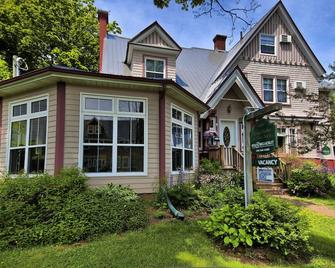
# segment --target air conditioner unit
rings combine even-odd
[[[280,43],[291,43],[292,41],[292,36],[290,35],[286,35],[282,34],[281,36],[280,34]]]
[[[293,88],[301,90],[306,89],[306,82],[304,81],[295,81],[295,87]]]

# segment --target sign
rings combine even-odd
[[[330,153],[330,149],[326,144],[322,149],[321,151],[322,155],[329,155]]]
[[[273,182],[274,180],[274,176],[273,169],[271,168],[257,168],[257,178],[259,181],[268,182]]]
[[[250,137],[251,141],[251,149],[253,153],[258,154],[268,154],[273,152],[277,146],[277,129],[275,124],[266,119],[261,119],[256,122],[255,126],[251,129]]]
[[[279,159],[276,157],[270,157],[268,158],[258,158],[253,160],[253,166],[264,167],[275,167],[279,165]]]

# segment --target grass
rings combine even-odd
[[[312,197],[306,198],[308,197],[302,198],[297,197],[295,198],[302,201],[311,202],[318,205],[324,205],[332,209],[335,209],[335,197],[329,196],[325,196],[321,197]]]
[[[72,245],[38,247],[30,249],[22,249],[0,252],[0,267],[177,267],[224,267],[233,268],[242,267],[247,268],[264,267],[303,267],[308,268],[335,267],[335,218],[324,217],[314,213],[305,211],[311,225],[311,242],[315,249],[315,254],[309,264],[299,264],[273,263],[261,264],[243,257],[243,262],[239,259],[218,249],[214,244],[201,230],[196,222],[184,222],[170,221],[152,225],[142,231],[125,233],[120,235],[110,235],[91,242]]]

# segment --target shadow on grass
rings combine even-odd
[[[310,240],[312,245],[313,245],[314,249],[315,252],[318,256],[327,258],[333,261],[335,261],[335,240],[327,237],[315,234],[311,234]]]

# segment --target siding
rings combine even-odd
[[[47,141],[46,164],[46,172],[50,174],[54,174],[55,148],[56,124],[56,104],[57,100],[56,95],[56,86],[52,87],[49,87],[45,89],[31,91],[27,93],[22,94],[18,94],[14,96],[8,97],[3,97],[3,110],[1,139],[0,150],[0,170],[2,173],[7,171],[7,152],[9,139],[8,118],[9,106],[11,102],[26,99],[32,98],[43,95],[49,95],[48,112],[48,124]]]
[[[79,139],[80,109],[80,93],[100,94],[111,95],[139,97],[148,98],[148,112],[147,110],[148,118],[148,176],[129,177],[125,176],[115,177],[91,177],[89,180],[90,185],[95,186],[105,185],[110,183],[124,185],[128,185],[138,193],[150,193],[155,192],[159,182],[159,101],[158,93],[116,89],[104,88],[99,89],[87,87],[85,88],[71,85],[67,85],[66,98],[65,131],[65,142],[64,165],[66,167],[78,167]]]
[[[134,50],[133,55],[131,66],[131,68],[132,76],[143,77],[145,76],[144,71],[144,59],[146,56],[151,57],[155,57],[159,58],[167,60],[166,61],[166,71],[167,79],[171,79],[175,81],[176,79],[176,58],[175,56],[171,56],[151,53]]]
[[[271,34],[276,36],[276,46],[277,50],[276,52],[276,56],[263,55],[258,52],[260,52],[259,45],[259,38],[260,34],[257,34],[251,42],[245,49],[242,54],[242,56],[244,59],[268,62],[272,62],[284,64],[297,65],[304,65],[308,64],[308,63],[306,58],[297,44],[294,36],[292,36],[292,43],[290,44],[280,43],[279,40],[280,35],[283,34],[291,35],[283,21],[277,11],[270,17],[268,21],[261,29],[259,33]]]
[[[194,164],[196,169],[199,164],[199,152],[198,147],[199,149],[198,136],[199,132],[198,121],[198,116],[196,111],[190,109],[179,101],[170,96],[166,96],[165,108],[166,112],[166,122],[165,128],[166,130],[165,135],[166,149],[165,147],[166,153],[166,177],[169,183],[172,167],[172,163],[171,156],[172,158],[171,141],[171,132],[172,128],[171,121],[171,108],[173,104],[192,114],[194,119]],[[194,173],[189,173],[191,174],[186,174],[186,179],[188,180],[194,177]],[[178,176],[178,175],[173,176],[173,181],[175,182]]]
[[[164,47],[168,48],[170,47],[161,37],[156,31],[154,31],[149,35],[139,42],[140,43],[147,44],[160,47]]]
[[[238,64],[242,71],[247,74],[247,78],[256,91],[259,96],[263,99],[262,86],[262,76],[274,76],[281,77],[285,78],[289,80],[289,95],[295,95],[294,86],[294,81],[305,81],[307,89],[307,94],[313,93],[318,93],[318,78],[314,72],[311,67],[286,65],[283,65],[272,63],[257,62],[253,61],[240,60]],[[284,105],[282,111],[284,115],[291,116],[306,116],[306,111],[313,107],[313,104],[303,99],[290,97],[290,105]]]

